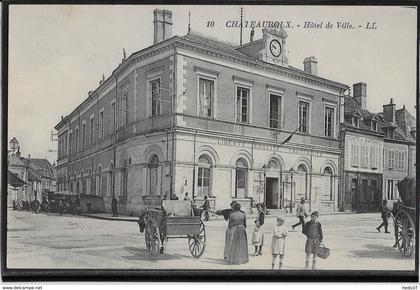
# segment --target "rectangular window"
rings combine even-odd
[[[101,139],[104,137],[104,132],[103,134],[104,130],[103,129],[104,125],[103,127],[104,115],[102,110],[100,113],[99,111],[99,129],[98,138]]]
[[[116,118],[117,120],[116,111],[117,113],[116,109],[116,105],[115,101],[111,103],[111,127],[110,125],[112,132],[115,132],[116,128]]]
[[[299,115],[298,113],[299,119],[299,132],[304,133],[309,133],[309,103],[301,101],[299,101],[299,109],[298,107]]]
[[[351,148],[351,161],[352,166],[357,167],[359,164],[359,145],[356,143],[352,143]]]
[[[160,79],[155,79],[157,80],[150,81],[151,92],[152,98],[152,116],[156,116],[160,115],[160,91]]]
[[[75,130],[75,140],[76,138],[75,143],[75,152],[78,152],[79,148],[79,131],[77,127]]]
[[[124,125],[128,124],[128,92],[124,92],[121,96],[121,126],[126,126]]]
[[[73,151],[72,151],[74,147],[72,145],[73,140],[74,142],[73,138],[73,134],[74,133],[70,132],[69,137],[69,149],[70,153],[69,151],[70,155]]]
[[[84,124],[86,123],[82,124],[82,146],[80,147],[85,148],[87,144],[86,143],[86,124]]]
[[[94,126],[94,118],[93,116],[90,120],[90,133],[91,131],[90,138],[90,144],[93,144],[94,142],[94,131],[95,133]]]
[[[237,111],[237,122],[246,123],[250,122],[249,121],[249,104],[250,90],[246,88],[241,87],[237,87],[237,101],[236,105]]]
[[[281,96],[273,94],[270,94],[270,128],[280,128],[281,126]]]
[[[324,119],[324,132],[325,136],[329,137],[333,137],[333,133],[334,115],[334,109],[332,108],[327,107],[325,108]]]
[[[214,96],[214,81],[201,78],[199,80],[199,115],[202,116],[207,117],[211,117],[213,116],[213,112],[212,107]]]
[[[399,157],[398,161],[398,165],[399,169],[403,170],[404,168],[404,152],[398,152],[398,157]]]

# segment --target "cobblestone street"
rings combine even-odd
[[[206,223],[207,241],[205,252],[200,259],[193,258],[189,251],[186,239],[170,239],[167,245],[166,252],[155,261],[150,260],[146,251],[144,235],[140,233],[136,222],[101,220],[78,216],[35,214],[28,212],[8,211],[7,266],[11,268],[71,268],[112,269],[271,269],[271,228],[274,223],[274,216],[267,216],[265,227],[265,244],[262,256],[255,257],[251,255],[249,263],[242,265],[227,265],[223,259],[224,236],[227,223],[221,218]],[[324,270],[414,270],[415,260],[403,256],[398,250],[393,248],[393,234],[378,233],[375,228],[380,224],[379,214],[345,214],[321,216],[320,221],[323,225],[325,245],[331,249],[331,256],[326,260],[318,259],[317,268]],[[299,229],[289,232],[286,244],[286,253],[284,261],[284,269],[295,270],[303,270],[305,257],[304,250],[305,238]],[[250,241],[253,228],[253,220],[249,218],[247,232]],[[289,215],[286,220],[289,229],[296,218]],[[253,253],[253,248],[249,241],[249,253]]]

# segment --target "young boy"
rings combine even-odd
[[[314,211],[311,215],[311,220],[304,225],[303,233],[307,236],[307,240],[305,246],[306,260],[305,265],[305,269],[309,269],[309,262],[311,253],[313,255],[312,266],[313,271],[316,266],[316,261],[318,246],[322,243],[323,237],[322,228],[320,222],[317,221],[318,217],[318,212]]]

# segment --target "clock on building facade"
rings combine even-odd
[[[263,29],[263,38],[265,46],[265,50],[263,53],[263,60],[274,64],[279,65],[287,66],[288,62],[286,46],[286,42],[287,34],[284,29]]]

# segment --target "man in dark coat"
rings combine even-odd
[[[205,217],[205,221],[209,221],[209,214],[210,204],[207,196],[205,196],[204,199],[204,204],[202,206]]]
[[[111,204],[112,212],[113,216],[112,214],[113,217],[118,217],[118,207],[117,209],[118,202],[116,198],[115,199],[115,195],[112,199]]]
[[[380,226],[377,227],[378,232],[381,232],[381,229],[383,225],[385,229],[385,233],[390,233],[388,230],[388,220],[390,217],[391,212],[387,206],[387,200],[383,200],[382,205],[381,213],[381,217],[383,221]]]

